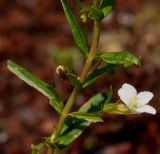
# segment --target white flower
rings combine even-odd
[[[152,114],[156,114],[156,110],[151,106],[146,104],[150,103],[149,102],[153,97],[153,93],[152,93],[148,91],[141,92],[137,94],[137,93],[136,89],[131,85],[126,83],[121,86],[123,87],[118,90],[118,94],[122,102],[123,101],[129,109],[137,113],[144,113],[144,112]]]

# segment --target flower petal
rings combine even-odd
[[[144,106],[136,109],[137,112],[140,113],[144,113],[144,112],[152,114],[156,114],[156,112],[155,108],[151,107],[153,106],[148,105],[144,105]]]
[[[138,93],[137,97],[138,107],[140,107],[148,103],[153,97],[153,93],[152,93],[148,91],[146,91]]]
[[[136,89],[132,86],[129,84],[126,83],[121,86],[123,87],[118,90],[118,94],[121,100],[128,106],[130,105],[130,100],[134,97],[136,97],[137,93]]]

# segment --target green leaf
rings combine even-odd
[[[63,126],[61,133],[59,137],[55,138],[54,142],[58,148],[63,149],[67,147],[69,145],[84,131],[90,124],[90,122],[88,122],[85,120],[78,119],[74,117],[68,117],[66,120],[64,125]]]
[[[71,125],[71,127],[73,126],[73,129],[70,129],[70,132],[65,132],[67,133],[55,139],[55,142],[58,147],[58,148],[63,149],[65,148],[73,142],[84,130],[86,128],[90,125],[90,123],[84,120],[77,120],[76,119],[75,124],[76,125]]]
[[[100,112],[104,104],[106,99],[107,99],[107,95],[104,93],[99,93],[93,96],[85,103],[84,104],[79,110],[79,112],[86,113],[94,113],[98,112],[96,113]]]
[[[46,145],[45,144],[45,143],[42,142],[37,144],[33,144],[31,145],[32,153],[33,154],[38,154],[39,150]]]
[[[101,75],[103,73],[107,73],[111,75],[114,73],[114,69],[115,65],[111,64],[109,64],[105,66],[98,69],[97,69],[88,75],[86,79],[83,84],[83,87],[86,87],[95,82],[99,75]]]
[[[105,17],[106,16],[112,11],[112,9],[113,5],[114,1],[115,0],[100,0],[100,7]]]
[[[89,122],[103,122],[103,121],[100,116],[96,113],[88,113],[78,112],[74,112],[69,115],[71,116],[76,117],[76,118],[85,120]]]
[[[128,67],[134,65],[134,64],[136,65],[140,65],[140,59],[134,55],[129,52],[106,52],[104,53],[99,53],[97,56],[97,58],[99,58],[106,62],[111,64],[120,65],[124,67]]]
[[[61,0],[62,5],[66,16],[71,30],[73,35],[73,37],[75,41],[75,42],[85,56],[87,56],[88,52],[88,48],[86,40],[84,35],[80,28],[80,27],[76,19],[73,14],[67,1],[68,0]]]
[[[71,84],[71,85],[75,86],[82,87],[82,85],[78,77],[79,76],[75,76],[77,75],[70,73],[68,73],[66,74]]]
[[[78,119],[74,117],[68,117],[65,122],[62,128],[61,133],[59,137],[55,139],[55,143],[61,150],[69,145],[91,124],[92,123],[82,119]],[[79,110],[79,112],[84,113],[97,113],[101,111],[104,103],[107,97],[104,93],[99,93],[89,99]]]
[[[36,89],[50,99],[50,103],[53,108],[55,108],[56,111],[60,113],[62,110],[62,100],[61,100],[59,95],[54,88],[53,88],[49,85],[39,79],[33,75],[25,69],[12,61],[8,60],[7,64],[8,64],[7,66],[9,70],[32,87]]]

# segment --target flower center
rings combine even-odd
[[[130,105],[134,108],[138,107],[137,106],[137,100],[135,96],[131,98],[130,101]]]

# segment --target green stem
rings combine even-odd
[[[96,21],[95,19],[94,23],[93,34],[92,41],[89,53],[83,69],[80,78],[81,83],[83,83],[86,78],[87,75],[92,65],[93,61],[95,57],[99,42],[100,30],[100,20],[97,19]],[[57,129],[56,133],[56,137],[59,136],[60,133],[64,122],[74,103],[79,93],[80,89],[79,87],[75,87],[72,92],[62,112],[59,123]],[[96,6],[100,5],[99,4],[99,0],[94,0],[94,1],[93,5]],[[54,152],[55,154],[56,152],[56,148]]]
[[[80,76],[80,81],[83,83],[86,77],[88,72],[92,65],[92,63],[95,57],[99,42],[100,30],[100,22],[99,20],[95,20],[94,23],[93,37],[91,46],[89,54],[83,69],[81,77]]]
[[[95,57],[98,46],[99,41],[100,29],[100,22],[99,20],[95,20],[94,23],[93,37],[91,46],[89,54],[83,69],[82,72],[80,79],[81,82],[83,83],[86,77],[88,72],[92,65],[92,63]],[[79,87],[75,87],[68,100],[61,115],[59,124],[58,125],[56,133],[56,136],[58,136],[61,130],[63,124],[67,116],[67,115],[72,107],[78,94],[80,89]]]
[[[57,128],[56,135],[57,137],[59,135],[63,124],[67,116],[67,115],[72,107],[74,102],[75,102],[75,100],[79,92],[79,88],[77,87],[75,87],[70,96],[67,102],[61,115],[59,123]]]

